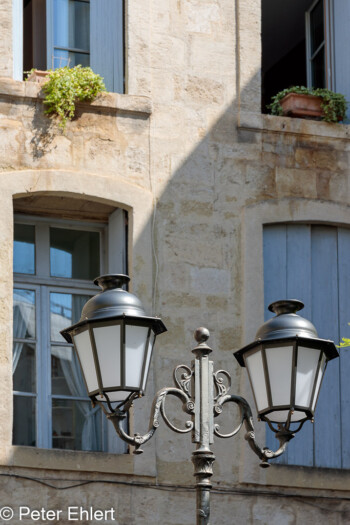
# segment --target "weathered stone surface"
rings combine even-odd
[[[74,218],[87,219],[86,210],[90,202],[108,204],[108,210],[121,206],[129,212],[129,270],[133,286],[149,313],[161,315],[168,329],[157,341],[146,399],[136,402],[130,430],[143,433],[147,428],[152,396],[157,389],[172,385],[172,368],[181,363],[191,364],[194,328],[208,326],[216,369],[227,368],[232,374],[232,393],[251,396],[231,353],[250,340],[263,318],[262,225],[272,222],[309,221],[348,225],[350,126],[260,115],[260,1],[176,0],[127,2],[126,27],[126,94],[104,93],[90,104],[79,104],[76,117],[62,134],[55,121],[44,116],[43,94],[38,84],[12,81],[12,1],[0,0],[0,242],[0,271],[4,281],[0,285],[0,395],[0,452],[2,505],[64,508],[68,505],[90,505],[103,509],[115,507],[118,525],[160,523],[167,525],[193,524],[195,515],[191,453],[194,447],[189,436],[175,435],[163,424],[142,456],[115,456],[100,454],[12,447],[11,291],[12,281],[12,196],[51,195],[78,200]],[[337,524],[348,521],[348,501],[349,473],[275,468],[263,473],[241,434],[233,440],[216,440],[213,482],[227,491],[213,493],[212,522],[223,524]],[[80,485],[62,492],[9,474],[48,479],[60,485]],[[169,406],[169,417],[180,424],[187,420],[177,401]],[[154,487],[133,486],[133,482],[146,483],[165,482],[173,486],[167,491]],[[240,424],[238,411],[229,412],[227,426]],[[257,435],[262,446],[265,438],[263,425],[257,425]],[[296,492],[296,497],[283,498],[283,490]],[[336,499],[328,503],[322,496],[331,494]],[[266,493],[280,490],[279,498]],[[252,492],[242,496],[242,488]]]

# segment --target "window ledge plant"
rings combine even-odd
[[[56,116],[59,120],[59,127],[64,130],[68,121],[74,119],[77,102],[90,102],[95,99],[98,94],[106,90],[102,77],[92,71],[90,67],[84,67],[78,65],[72,68],[65,67],[54,70],[47,71],[47,79],[43,84],[42,88],[45,94],[44,104],[48,105],[45,114]]]
[[[334,92],[324,88],[309,88],[302,86],[295,86],[283,90],[272,97],[272,102],[267,107],[273,115],[284,116],[282,115],[310,118],[318,118],[328,122],[338,122],[344,120],[346,115],[347,105],[344,95]],[[289,104],[284,104],[292,95],[290,94],[295,94],[299,99],[296,110]],[[307,99],[308,97],[313,104],[310,110],[307,106],[308,104]],[[304,100],[300,101],[302,97]]]

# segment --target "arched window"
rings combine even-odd
[[[68,346],[60,334],[60,330],[79,320],[83,304],[98,291],[91,281],[97,276],[108,271],[126,273],[126,216],[123,210],[99,204],[59,197],[36,196],[15,201],[13,266],[14,276],[13,323],[13,379],[14,401],[13,444],[61,449],[124,452],[126,447],[114,436],[110,425],[106,425],[100,409],[92,408],[72,346]],[[50,217],[41,216],[50,210]],[[76,220],[79,216],[85,220]]]

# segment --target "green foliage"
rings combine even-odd
[[[350,347],[350,339],[346,338],[342,338],[342,340],[338,346],[337,344],[338,348],[341,348]]]
[[[283,90],[273,97],[271,104],[267,106],[272,115],[282,115],[283,111],[280,102],[287,94],[291,93],[306,94],[321,97],[322,101],[321,106],[324,113],[322,119],[327,122],[337,122],[345,118],[347,108],[347,104],[344,95],[322,88],[309,88],[302,86],[295,86]]]
[[[350,347],[350,339],[348,338],[344,338],[343,336],[342,340],[339,345],[335,345],[339,348],[341,348]],[[347,324],[350,325],[350,323]]]
[[[79,65],[72,68],[65,67],[49,71],[48,81],[44,83],[42,88],[46,96],[44,102],[48,106],[45,114],[55,114],[60,120],[59,126],[64,130],[66,126],[67,121],[72,119],[75,114],[75,107],[77,102],[90,102],[101,92],[106,91],[102,77],[92,71],[91,68]]]

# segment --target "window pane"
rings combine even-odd
[[[34,393],[36,390],[35,356],[35,345],[26,343],[14,342],[13,349],[13,389],[17,391]]]
[[[35,227],[30,225],[14,224],[14,238],[13,261],[13,271],[16,273],[35,274]]]
[[[51,276],[69,278],[91,280],[100,274],[100,241],[98,232],[93,232],[74,230],[55,228],[50,228],[50,264]]]
[[[311,54],[314,54],[324,39],[324,35],[323,12],[323,0],[320,0],[310,14],[311,36]]]
[[[77,0],[54,0],[54,44],[55,46],[80,49],[88,51],[90,44],[90,36],[89,3]]]
[[[90,8],[89,3],[76,0],[71,0],[69,3],[69,19],[70,23],[69,36],[69,47],[88,51],[90,48]]]
[[[324,50],[324,46],[317,54],[314,58],[312,62],[312,86],[315,88],[321,88],[325,87],[325,69]]]
[[[51,341],[64,341],[64,338],[60,335],[60,331],[66,328],[70,325],[78,322],[81,316],[81,312],[84,305],[90,298],[90,296],[84,295],[68,294],[52,292],[50,295],[50,312],[51,334]]]
[[[77,450],[83,450],[98,451],[102,450],[102,437],[101,433],[102,425],[101,412],[99,408],[92,408],[91,401],[80,401],[53,399],[52,404],[52,444],[53,448]]]
[[[53,51],[52,64],[53,69],[56,69],[64,67],[70,67],[70,55],[69,51],[60,49],[54,49]]]
[[[36,412],[35,405],[36,399],[33,397],[16,396],[14,398],[14,408],[13,431],[13,444],[15,445],[36,446],[36,434],[35,430],[36,424]]]
[[[77,65],[82,65],[80,66],[86,67],[90,66],[90,55],[87,53],[82,53],[72,52],[60,49],[54,49],[53,68],[55,69],[67,66],[71,68]]]
[[[16,289],[15,287],[13,298],[13,325],[14,337],[20,339],[35,338],[35,291],[24,289]]]
[[[80,365],[73,348],[72,347],[52,346],[51,353],[52,395],[65,395],[77,397],[88,397],[82,374]]]
[[[69,52],[69,59],[70,59],[69,63],[69,67],[73,67],[77,65],[82,65],[80,66],[86,67],[90,66],[90,55],[88,54],[83,53]]]

